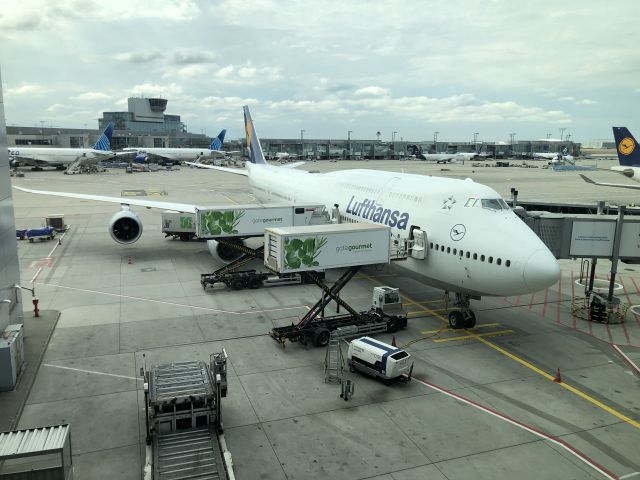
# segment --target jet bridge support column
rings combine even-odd
[[[617,273],[617,266],[619,258],[622,231],[626,206],[622,205],[618,207],[619,211],[619,214],[617,222],[612,256],[612,260],[609,290],[607,299],[608,307],[610,308],[613,301],[613,294],[615,282],[615,278]]]

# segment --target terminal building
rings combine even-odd
[[[189,133],[179,115],[166,114],[168,100],[161,98],[129,97],[128,110],[103,112],[103,116],[98,120],[99,130],[75,129],[39,126],[30,127],[10,126],[7,130],[9,145],[55,146],[75,148],[92,146],[110,121],[115,125],[111,149],[118,150],[127,147],[180,147],[207,148],[213,138],[203,134]],[[562,142],[552,139],[503,142],[460,142],[408,141],[404,140],[387,142],[379,140],[379,133],[376,139],[261,139],[263,149],[267,158],[274,158],[283,153],[306,159],[331,160],[346,159],[356,160],[373,159],[397,159],[408,158],[420,150],[425,153],[483,152],[490,158],[531,158],[536,152],[555,153],[564,147],[574,156],[580,155],[580,144],[566,140]],[[245,139],[233,140],[227,138],[222,149],[246,152]],[[226,126],[220,125],[220,130]]]

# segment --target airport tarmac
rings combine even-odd
[[[571,316],[571,302],[582,293],[575,283],[581,264],[563,259],[559,282],[545,291],[521,297],[485,298],[473,304],[479,322],[475,330],[449,331],[442,292],[403,276],[398,267],[366,268],[340,294],[357,309],[369,308],[373,285],[399,286],[410,315],[409,327],[395,335],[415,360],[414,382],[389,386],[364,376],[346,373],[355,383],[355,396],[348,403],[339,398],[339,386],[324,383],[324,350],[289,343],[283,350],[266,334],[272,326],[296,321],[319,296],[317,287],[305,285],[267,288],[249,291],[202,290],[199,276],[216,268],[204,243],[167,240],[160,232],[160,213],[135,207],[145,227],[140,241],[128,247],[114,243],[106,230],[115,205],[14,192],[17,228],[39,226],[47,214],[64,214],[70,229],[59,246],[54,242],[18,242],[23,286],[34,283],[41,308],[61,312],[18,425],[19,429],[70,422],[76,479],[140,479],[145,451],[143,390],[138,373],[145,357],[146,364],[205,359],[224,346],[229,354],[229,396],[221,402],[226,436],[237,479],[371,479],[382,480],[437,479],[640,478],[640,379],[632,367],[640,362],[640,322],[630,311],[624,325],[595,325]],[[67,177],[60,172],[29,172],[13,184],[32,188],[120,196],[124,190],[140,190],[152,198],[208,205],[254,202],[244,177],[184,168],[179,170],[129,174],[119,171]],[[518,188],[522,200],[631,203],[639,196],[636,191],[587,185],[575,173],[539,169],[474,167],[470,164],[435,165],[427,162],[372,161],[368,162],[312,162],[302,169],[372,168],[473,179],[491,186],[507,198],[511,187]],[[624,303],[640,303],[640,267],[619,265],[620,296]],[[616,173],[596,171],[586,174],[603,181],[632,182]],[[607,277],[608,262],[598,263],[598,278]],[[553,382],[559,368],[563,382]],[[614,162],[599,161],[600,169]],[[390,342],[390,334],[378,338]]]

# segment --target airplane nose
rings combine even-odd
[[[541,290],[554,284],[559,279],[560,269],[557,261],[548,249],[540,249],[533,252],[526,262],[523,273],[524,283],[530,288],[532,292]]]

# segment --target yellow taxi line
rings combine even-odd
[[[563,381],[556,384],[562,387],[593,404],[614,416],[640,430],[640,423],[632,419],[572,386]],[[507,357],[515,361],[525,367],[537,373],[550,381],[554,381],[555,377],[516,355],[509,352],[495,344],[481,337],[474,333],[467,330],[470,336]],[[448,322],[444,317],[432,311],[426,307],[420,305],[409,297],[402,295],[410,304],[417,305],[425,311],[431,314],[447,324]],[[364,277],[374,281],[372,278],[362,274]]]
[[[440,332],[454,332],[458,331],[450,328],[444,328],[446,329],[428,330],[422,331],[419,333],[424,334],[428,334]],[[473,330],[480,328],[493,327],[501,325],[498,323],[488,323],[486,324],[477,324],[474,328],[469,330]]]
[[[478,334],[472,334],[461,336],[445,338],[438,339],[434,339],[433,342],[440,343],[452,341],[458,341],[470,339],[475,339],[480,337],[493,336],[505,334],[509,333],[513,333],[513,330],[500,330],[502,331],[489,332]]]

